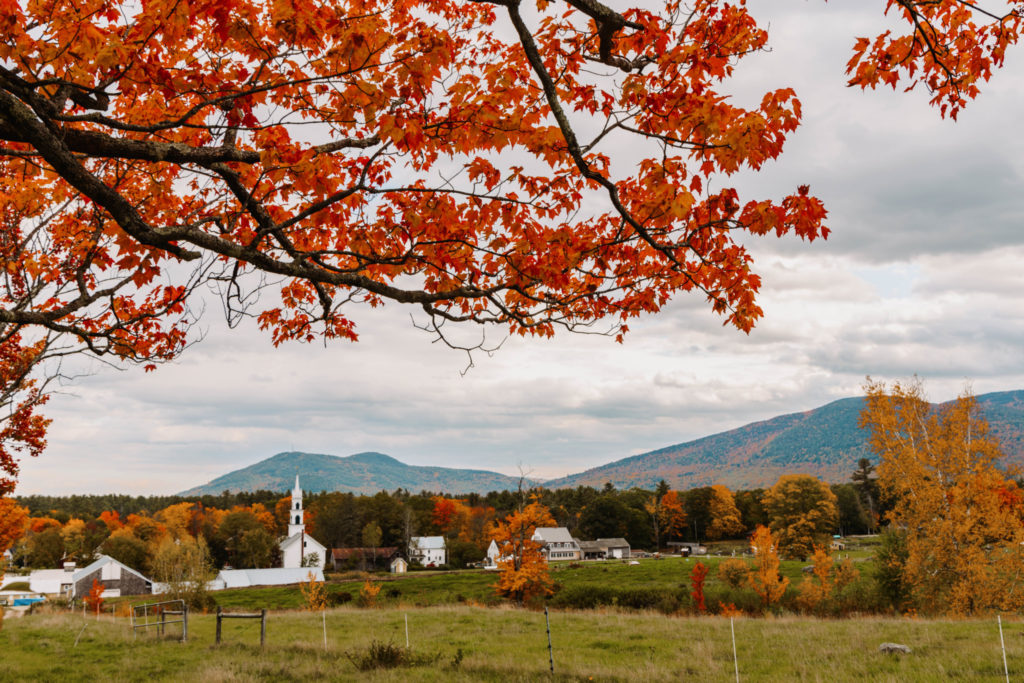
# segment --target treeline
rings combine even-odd
[[[528,499],[548,507],[555,522],[580,539],[623,537],[636,549],[658,549],[673,541],[704,541],[748,536],[759,525],[779,524],[766,507],[767,491],[760,489],[732,492],[720,485],[672,492],[664,481],[654,490],[582,486],[572,489],[534,489],[527,492],[500,491],[456,497],[435,492],[412,493],[403,489],[369,495],[335,492],[305,493],[306,531],[328,548],[375,546],[405,548],[413,535],[445,535],[452,567],[460,567],[483,558],[494,522],[504,518]],[[204,539],[215,565],[240,567],[271,566],[278,561],[276,540],[286,532],[289,496],[278,492],[258,491],[194,497],[97,495],[51,496],[23,496],[14,500],[28,513],[21,534],[11,541],[18,563],[27,566],[57,566],[64,560],[86,561],[102,552],[144,570],[163,537]],[[827,486],[815,480],[819,496],[830,490],[835,510],[828,533],[857,534],[873,531],[882,513],[868,463],[864,462],[860,482]]]

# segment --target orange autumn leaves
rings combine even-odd
[[[861,426],[869,431],[869,446],[882,459],[877,469],[882,490],[894,503],[888,517],[896,533],[906,540],[906,557],[895,568],[915,607],[922,611],[968,614],[996,610],[1018,611],[1024,606],[1024,498],[1017,484],[999,466],[1000,451],[972,395],[965,393],[955,401],[934,408],[926,401],[920,381],[891,385],[869,381]]]
[[[534,501],[511,513],[505,520],[495,522],[489,529],[489,534],[499,547],[499,577],[496,587],[498,594],[522,604],[534,597],[550,595],[554,589],[554,583],[550,577],[548,563],[541,550],[541,545],[531,538],[538,527],[555,527],[556,523],[549,510],[538,502]]]
[[[957,117],[958,112],[980,93],[980,87],[1003,63],[1007,49],[1018,42],[1024,20],[1024,3],[1014,0],[1000,2],[984,0],[887,0],[885,13],[898,17],[907,33],[888,31],[873,39],[865,37],[858,38],[847,69],[851,84],[866,88],[888,85],[894,88],[904,83],[908,90],[920,84],[929,89],[932,104],[938,106],[943,116]]]
[[[584,6],[545,5],[521,32],[513,4],[357,0],[326,4],[305,0],[212,2],[45,0],[0,5],[0,60],[13,66],[0,81],[0,252],[6,271],[0,290],[0,403],[12,409],[0,429],[0,464],[12,488],[17,457],[41,451],[46,423],[38,414],[47,357],[81,350],[150,367],[183,351],[195,320],[188,301],[208,282],[223,283],[230,317],[251,313],[275,341],[356,338],[355,307],[389,302],[413,305],[427,320],[501,325],[511,333],[547,335],[604,320],[620,339],[633,316],[657,311],[678,292],[698,292],[729,324],[748,331],[762,313],[754,299],[760,283],[740,233],[824,237],[822,203],[803,190],[777,200],[741,198],[722,178],[777,157],[800,118],[799,103],[789,88],[770,92],[752,108],[733,106],[717,89],[739,61],[767,39],[745,7],[701,0],[684,20],[670,1],[659,13],[626,7],[608,45]],[[621,147],[642,152],[639,165],[616,163]],[[278,284],[277,295],[253,303],[267,276]],[[601,76],[591,68],[596,50],[608,67]]]

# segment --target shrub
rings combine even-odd
[[[353,597],[351,593],[345,592],[339,592],[335,593],[329,593],[327,600],[329,606],[338,606],[352,601]]]
[[[549,601],[554,606],[579,609],[592,609],[599,606],[613,605],[618,604],[618,593],[616,589],[605,586],[591,585],[566,587]]]
[[[412,667],[432,665],[440,658],[440,654],[416,654],[412,651],[389,642],[387,643],[375,639],[365,650],[351,650],[344,653],[358,671],[373,671],[377,669],[396,669],[400,667]]]
[[[718,570],[718,579],[733,589],[739,589],[747,585],[749,580],[749,568],[746,562],[738,558],[729,558],[720,563]]]
[[[401,667],[424,666],[436,664],[441,657],[440,653],[426,654],[416,654],[410,650],[390,642],[374,641],[364,650],[354,650],[345,653],[348,658],[358,670],[364,672],[379,669],[389,669]],[[464,655],[460,649],[451,660],[451,666],[458,666]]]
[[[360,591],[360,606],[367,607],[375,607],[378,595],[381,589],[381,585],[368,580],[366,580]]]

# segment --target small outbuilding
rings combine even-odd
[[[623,538],[600,538],[595,542],[605,549],[605,556],[609,559],[628,559],[631,555],[631,545]]]
[[[403,557],[396,557],[390,562],[389,571],[396,574],[405,573],[408,571],[408,563]]]

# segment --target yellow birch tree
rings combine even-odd
[[[1024,607],[1024,496],[1018,486],[996,465],[1002,455],[973,396],[966,391],[954,401],[935,407],[926,400],[921,382],[916,379],[905,385],[897,382],[891,387],[869,380],[865,387],[867,396],[859,425],[869,431],[869,446],[880,458],[878,470],[880,488],[893,506],[887,518],[906,538],[907,554],[901,578],[919,610],[969,614],[999,610],[1015,611]]]

